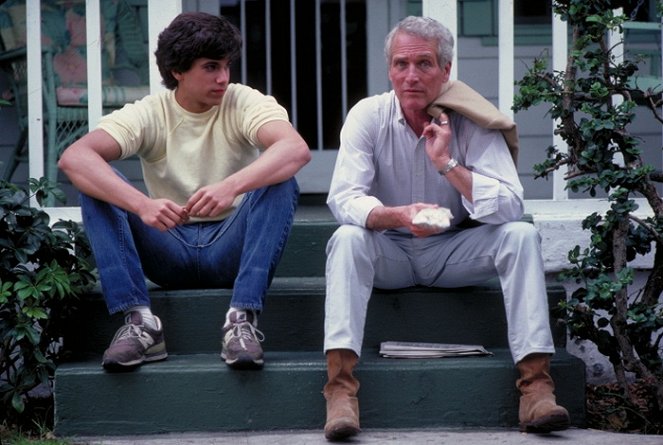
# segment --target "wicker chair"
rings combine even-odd
[[[86,48],[85,31],[85,2],[81,0],[41,0],[42,26],[42,69],[43,73],[45,177],[56,182],[58,173],[57,160],[63,150],[88,131],[85,53]],[[138,99],[149,93],[147,51],[146,0],[101,0],[102,34],[103,108],[105,113]],[[0,5],[0,35],[2,47],[0,54],[0,69],[6,73],[10,91],[5,93],[15,106],[18,119],[19,137],[1,178],[10,181],[19,163],[27,160],[28,147],[27,110],[27,67],[25,43],[25,0],[8,0]]]

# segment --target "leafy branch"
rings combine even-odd
[[[663,361],[661,350],[663,334],[663,305],[659,300],[663,290],[663,203],[655,183],[663,181],[663,174],[643,162],[641,140],[629,131],[637,107],[646,107],[656,122],[663,123],[659,107],[663,104],[660,87],[641,90],[633,87],[638,66],[634,57],[618,62],[614,53],[623,49],[623,42],[609,46],[606,37],[610,31],[621,29],[629,17],[615,15],[612,8],[629,5],[619,0],[554,0],[553,9],[570,27],[572,36],[566,67],[562,72],[549,72],[545,57],[536,59],[526,75],[517,83],[519,91],[514,101],[515,112],[543,103],[550,105],[548,114],[558,123],[555,130],[568,147],[564,152],[553,146],[546,149],[546,160],[534,166],[536,177],[545,177],[562,168],[566,169],[564,177],[568,189],[595,196],[600,190],[607,195],[611,207],[603,214],[594,213],[583,219],[583,229],[590,232],[590,244],[583,249],[576,245],[569,253],[569,267],[562,275],[562,279],[573,280],[581,286],[560,307],[572,337],[589,340],[610,360],[625,398],[631,398],[626,374],[633,373],[656,389],[658,406],[655,415],[663,416]],[[653,266],[643,287],[635,298],[631,294],[635,272],[629,265],[637,256],[652,253],[654,258]],[[633,197],[644,197],[654,214],[644,219],[633,214],[639,209]]]

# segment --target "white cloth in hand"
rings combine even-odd
[[[413,224],[421,227],[442,230],[450,227],[450,220],[454,217],[449,209],[442,207],[436,208],[428,208],[420,210],[415,216],[412,221]]]

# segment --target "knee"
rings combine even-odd
[[[539,232],[533,224],[525,222],[511,222],[503,225],[500,229],[501,233],[498,252],[509,257],[516,255],[514,258],[528,258],[532,255],[541,256],[541,238]]]
[[[519,244],[533,242],[539,245],[540,241],[540,234],[534,225],[530,223],[519,221],[515,222],[507,223],[502,226],[502,231],[506,239]]]
[[[292,195],[299,196],[299,187],[295,177],[293,177],[285,181],[274,185],[272,187],[280,191],[286,195]]]
[[[361,244],[365,243],[369,237],[370,231],[362,227],[350,224],[343,224],[335,231],[330,240],[331,243],[354,244],[360,243]]]
[[[82,193],[79,193],[79,203],[81,208],[81,212],[84,219],[92,215],[101,216],[99,215],[126,214],[126,212],[118,207],[106,201],[101,200]]]
[[[327,253],[328,255],[333,251],[337,249],[343,249],[348,248],[352,250],[359,249],[365,249],[371,235],[371,231],[362,227],[350,224],[343,224],[334,232],[327,245]]]
[[[284,206],[290,207],[294,213],[299,195],[299,189],[296,179],[293,177],[285,181],[267,186],[251,191],[246,195],[246,199],[254,205],[261,206],[265,205],[269,208],[276,208]]]
[[[89,205],[90,202],[93,198],[83,193],[79,193],[79,204],[81,207]]]

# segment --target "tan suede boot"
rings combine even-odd
[[[330,441],[340,441],[360,433],[358,401],[356,396],[359,388],[359,383],[352,373],[359,357],[351,350],[341,349],[327,351],[327,363],[328,381],[323,390],[326,401],[327,419],[324,429],[325,437]]]
[[[521,378],[517,380],[516,385],[521,392],[519,412],[520,430],[524,432],[530,432],[543,433],[567,429],[570,422],[568,410],[556,404],[556,399],[554,393],[554,383],[550,375],[550,358],[548,354],[530,354],[516,365],[520,372]]]

